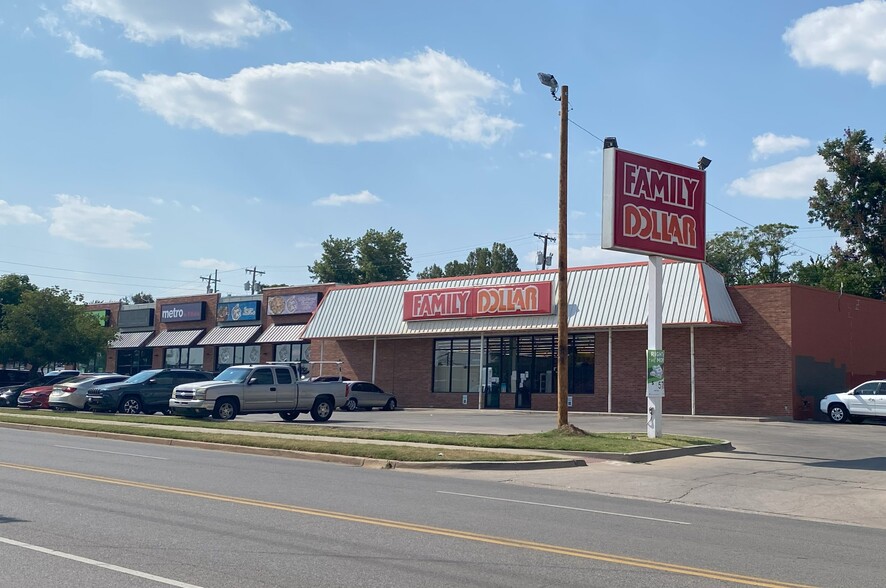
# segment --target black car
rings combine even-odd
[[[86,407],[94,411],[119,412],[129,414],[167,412],[174,387],[182,384],[212,380],[214,376],[203,371],[167,368],[147,370],[138,373],[121,382],[107,384],[90,388],[87,392]]]
[[[57,371],[52,371],[23,384],[5,387],[0,390],[0,406],[15,407],[17,406],[19,396],[23,390],[34,387],[43,386],[49,386],[78,375],[80,372],[76,370],[61,370]]]

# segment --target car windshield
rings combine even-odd
[[[252,369],[246,368],[231,367],[226,369],[213,379],[217,381],[228,381],[234,383],[244,383]]]
[[[143,383],[152,378],[156,376],[161,370],[146,370],[132,376],[124,382],[128,384],[139,383]]]

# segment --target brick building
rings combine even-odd
[[[557,271],[549,271],[337,287],[329,291],[303,335],[312,341],[314,358],[343,361],[346,375],[371,381],[396,394],[402,407],[457,407],[556,410],[556,304]],[[663,308],[666,391],[664,413],[678,414],[763,416],[801,419],[816,418],[817,399],[869,379],[886,375],[886,357],[878,342],[886,324],[886,303],[792,284],[726,288],[721,275],[703,263],[664,263]],[[570,371],[569,398],[572,411],[644,412],[646,408],[646,264],[642,263],[570,269],[568,282]],[[545,293],[539,306],[522,293],[528,285]],[[490,312],[489,295],[499,304]],[[517,295],[516,304],[502,302]]]
[[[119,331],[104,357],[96,358],[97,367],[126,374],[159,367],[190,367],[215,373],[234,363],[305,360],[341,361],[346,377],[371,381],[397,395],[401,407],[450,407],[557,410],[556,270],[350,286],[326,284],[269,289],[256,296],[221,297],[217,294],[161,299],[148,305],[96,304],[88,308]],[[726,288],[721,275],[705,264],[666,262],[663,268],[663,334],[665,357],[665,414],[762,416],[799,419],[824,418],[816,409],[819,398],[871,379],[886,377],[886,356],[879,341],[886,330],[886,302],[790,284]],[[646,263],[569,269],[569,395],[572,411],[639,413],[646,411]],[[471,298],[482,290],[485,297],[479,308]]]

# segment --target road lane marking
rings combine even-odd
[[[195,585],[119,566],[39,546],[3,537],[0,537],[0,542],[30,550],[78,562],[121,573],[179,588],[202,588],[199,586]]]
[[[812,586],[687,566],[548,544],[404,522],[257,500],[127,480],[34,466],[0,462],[2,468],[52,475],[125,487],[141,489],[247,506],[251,506],[287,512],[427,534],[554,554],[672,573],[680,575],[691,576],[762,588],[813,588]]]
[[[438,493],[443,494],[465,497],[522,504],[560,509],[580,511],[584,512],[637,519],[681,525],[692,525],[689,522],[666,519],[606,511],[552,504],[527,501],[487,496],[445,491],[437,491]]]
[[[129,453],[119,452],[86,448],[73,446],[59,445],[53,445],[53,447],[71,449],[90,452],[93,452],[110,454],[143,458],[161,460],[169,460],[165,457],[150,456],[148,455]]]

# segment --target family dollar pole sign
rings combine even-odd
[[[603,191],[603,223],[602,248],[688,261],[704,261],[705,247],[705,173],[699,169],[614,148],[604,149]]]

